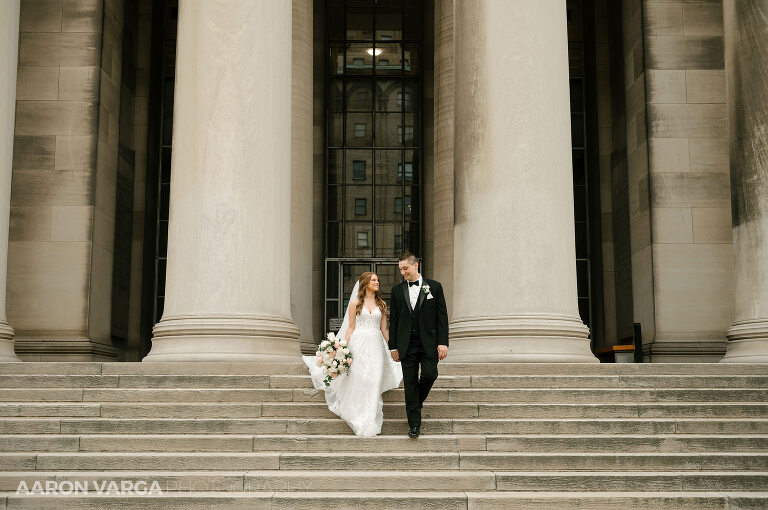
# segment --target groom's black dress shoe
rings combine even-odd
[[[417,438],[420,434],[420,427],[416,426],[412,427],[410,427],[408,434],[409,437],[413,438]]]

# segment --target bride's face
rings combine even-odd
[[[378,291],[380,288],[380,284],[378,278],[376,274],[372,275],[367,286],[367,289],[374,292]]]

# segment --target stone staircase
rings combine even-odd
[[[421,438],[408,439],[401,388],[385,394],[383,435],[359,439],[325,407],[322,393],[313,388],[302,363],[0,363],[0,509],[110,509],[115,508],[210,509],[396,508],[475,509],[768,509],[768,365],[710,364],[440,364],[440,376],[425,406]],[[36,482],[54,481],[59,494],[15,494],[22,479],[31,490]],[[88,494],[66,495],[66,481],[88,483]],[[100,495],[95,492],[103,482],[138,484]],[[162,492],[146,493],[154,480]]]

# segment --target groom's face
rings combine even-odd
[[[418,261],[411,264],[408,260],[404,260],[399,262],[399,269],[402,275],[405,279],[409,281],[415,281],[418,277]]]

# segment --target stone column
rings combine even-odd
[[[14,349],[14,330],[8,323],[6,316],[6,299],[7,265],[11,184],[15,117],[20,8],[20,0],[7,0],[0,3],[0,67],[3,71],[0,81],[0,362],[13,361],[21,361],[16,355]]]
[[[313,336],[313,293],[317,290],[312,287],[313,275],[312,253],[313,245],[313,62],[313,9],[312,0],[292,0],[292,21],[293,33],[292,50],[291,175],[291,314],[300,331],[300,341],[302,350],[308,353],[314,353],[316,346]]]
[[[455,177],[456,181],[454,270],[454,311],[451,326],[451,360],[487,362],[598,362],[589,349],[588,330],[578,316],[574,232],[566,14],[565,0],[463,0],[455,3]]]
[[[727,92],[728,96],[731,180],[731,200],[735,281],[735,321],[727,333],[729,341],[724,362],[768,362],[768,201],[766,197],[768,193],[768,52],[768,0],[724,0],[724,12]]]
[[[186,1],[180,2],[179,10],[167,277],[164,316],[154,328],[153,347],[144,361],[198,361],[235,360],[295,361],[299,354],[298,329],[290,318],[291,172],[291,3],[282,0]]]
[[[449,318],[453,312],[454,248],[454,146],[454,28],[453,24],[454,0],[436,0],[434,19],[435,28],[434,43],[435,90],[434,95],[434,211],[434,278],[442,283],[446,298]]]

